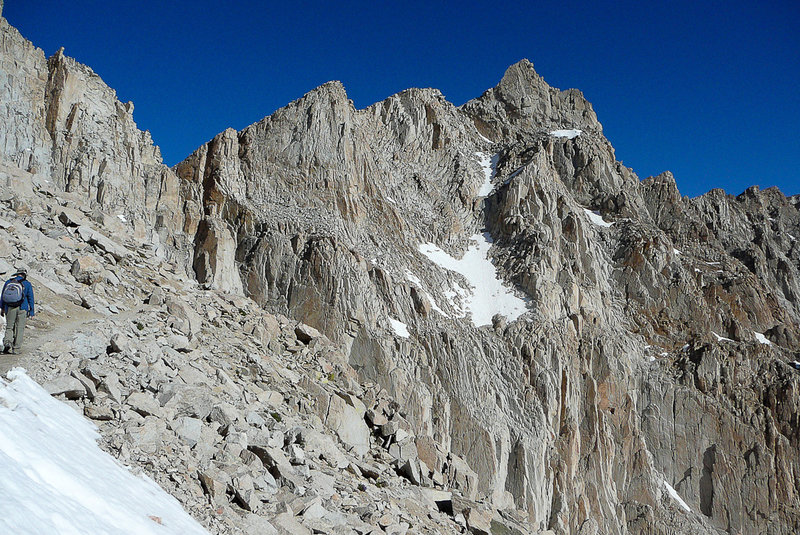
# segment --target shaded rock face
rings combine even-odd
[[[561,91],[549,87],[526,60],[509,68],[497,87],[458,108],[433,89],[410,89],[360,111],[354,108],[339,82],[327,83],[243,131],[225,130],[170,171],[147,135],[135,128],[131,111],[91,70],[58,53],[48,60],[1,18],[0,106],[8,119],[0,122],[0,171],[7,184],[41,191],[50,189],[126,220],[123,232],[148,241],[161,256],[171,256],[209,290],[249,296],[263,308],[309,324],[337,346],[360,380],[380,384],[404,409],[389,424],[406,439],[385,443],[409,480],[456,487],[468,498],[504,511],[522,511],[532,532],[577,533],[785,533],[800,530],[798,412],[800,380],[789,364],[799,353],[800,199],[754,188],[735,198],[716,190],[696,199],[682,198],[669,173],[642,180],[618,162],[590,105],[577,90]],[[528,314],[477,328],[464,311],[467,280],[422,255],[419,245],[430,243],[459,258],[483,230],[493,238],[490,256],[499,276],[527,300]],[[317,411],[360,456],[369,445],[361,419],[377,416],[298,380],[291,388],[305,388]],[[202,321],[170,301],[167,306],[176,356],[200,342]],[[172,430],[195,443],[208,414],[188,414]],[[274,445],[249,448],[291,487],[300,487],[269,454]],[[219,475],[210,471],[201,477],[207,493],[224,502]],[[249,483],[234,493],[245,511],[259,508]],[[462,515],[477,530],[486,524],[477,505]],[[155,430],[165,426],[140,400],[135,400]],[[250,324],[252,338],[269,344],[271,333]],[[92,285],[108,275],[96,269],[82,284]],[[687,512],[670,496],[670,487],[689,505]],[[410,455],[412,436],[420,458]],[[120,390],[107,380],[110,397]]]

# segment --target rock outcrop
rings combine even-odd
[[[97,323],[38,349],[35,377],[99,422],[109,450],[146,469],[214,532],[429,533],[786,533],[800,530],[800,375],[792,364],[800,353],[800,199],[753,187],[735,198],[717,189],[695,199],[682,198],[670,173],[641,180],[618,161],[591,106],[578,91],[551,89],[526,60],[510,67],[496,87],[458,108],[433,89],[410,89],[362,110],[355,109],[340,82],[327,83],[241,132],[225,130],[170,171],[125,104],[90,69],[59,53],[48,59],[0,18],[3,120],[0,124],[1,247],[38,273],[48,299],[87,311]],[[507,286],[483,302],[491,321],[474,314],[480,287],[497,275]],[[516,298],[521,308],[496,305]]]
[[[140,131],[133,120],[133,102],[121,103],[111,89],[89,68],[64,55],[62,49],[46,60],[42,50],[35,47],[4,19],[0,17],[0,42],[3,79],[0,86],[0,109],[4,118],[0,125],[0,154],[8,179],[14,179],[14,189],[51,188],[72,193],[88,201],[101,212],[121,218],[120,229],[162,244],[159,254],[166,256],[186,247],[177,239],[183,225],[183,213],[177,176],[162,162],[158,147],[154,146],[149,133]]]

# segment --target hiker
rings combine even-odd
[[[25,324],[28,317],[33,317],[35,312],[34,307],[34,297],[32,285],[27,279],[27,270],[23,268],[18,268],[12,278],[6,281],[0,296],[0,315],[6,317],[6,327],[3,352],[7,353],[18,354],[21,348]]]

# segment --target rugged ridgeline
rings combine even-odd
[[[153,143],[148,132],[139,131],[133,120],[133,102],[124,104],[117,100],[115,91],[108,87],[93,70],[58,52],[47,60],[42,51],[26,40],[4,19],[0,19],[0,151],[2,170],[10,179],[27,188],[50,187],[75,194],[89,202],[97,212],[121,216],[127,222],[116,229],[158,244],[160,257],[182,249],[173,237],[181,232],[183,220],[178,178],[162,162],[160,152]]]
[[[669,172],[641,181],[617,160],[590,105],[577,90],[559,91],[548,86],[525,60],[509,68],[496,88],[457,108],[434,89],[412,89],[357,111],[338,82],[328,83],[241,132],[226,130],[170,171],[147,135],[136,129],[131,112],[91,70],[58,53],[48,60],[1,18],[0,160],[8,217],[21,217],[33,231],[60,238],[64,227],[101,252],[113,247],[100,234],[125,241],[150,263],[169,262],[157,275],[113,255],[115,278],[158,281],[183,300],[147,312],[178,332],[177,338],[134,328],[126,336],[149,347],[160,344],[166,366],[182,372],[187,353],[208,375],[202,383],[242,413],[182,412],[173,390],[197,377],[161,369],[151,352],[115,347],[133,363],[112,374],[131,374],[122,393],[103,400],[119,425],[104,424],[111,443],[157,476],[169,461],[114,434],[145,423],[185,439],[189,423],[218,424],[253,480],[260,476],[252,452],[276,481],[247,486],[230,455],[205,450],[195,435],[184,466],[198,469],[188,483],[175,475],[159,478],[214,530],[238,526],[236,510],[251,510],[284,527],[305,522],[309,504],[295,502],[315,480],[307,469],[291,471],[303,445],[318,458],[326,458],[316,432],[335,433],[351,461],[327,452],[338,491],[346,479],[353,496],[338,501],[328,492],[314,506],[359,514],[359,521],[385,531],[452,532],[461,525],[412,508],[407,488],[387,475],[395,470],[407,481],[462,496],[445,507],[473,533],[507,530],[564,533],[788,533],[800,529],[800,377],[790,364],[800,350],[800,210],[800,199],[753,187],[736,198],[717,190],[695,199],[682,198]],[[491,258],[499,274],[526,299],[527,313],[482,317],[471,299],[468,280],[441,265],[489,246],[481,231],[491,235]],[[136,292],[107,291],[108,277],[88,276],[72,250],[61,253],[73,266],[69,274],[40,252],[21,258],[66,286],[83,285],[83,306],[114,313],[111,296],[136,300]],[[398,493],[403,522],[387,520],[368,505],[387,484]],[[40,375],[70,372],[67,362],[102,388],[105,375],[63,356]],[[225,521],[206,518],[189,491],[200,483],[214,506],[225,504]],[[275,418],[276,390],[285,396],[280,419],[307,425],[307,442]],[[206,289],[177,284],[184,268]],[[252,320],[225,317],[225,302]],[[214,375],[227,362],[242,373]],[[83,394],[84,411],[101,410]],[[79,207],[86,221],[60,207]],[[323,333],[310,336],[297,320]],[[180,302],[205,313],[195,318]]]

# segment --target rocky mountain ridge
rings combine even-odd
[[[280,511],[306,488],[274,449],[298,456],[306,444],[268,414],[284,397],[282,419],[337,437],[349,464],[326,462],[336,483],[346,479],[355,508],[381,502],[373,487],[386,489],[397,514],[383,523],[359,512],[360,521],[387,532],[455,532],[462,528],[445,514],[416,510],[403,481],[456,494],[449,507],[464,528],[476,533],[515,529],[523,533],[787,533],[800,527],[798,463],[798,375],[790,364],[798,355],[799,199],[752,187],[737,198],[716,190],[695,199],[682,198],[669,172],[641,181],[616,158],[590,105],[578,91],[551,89],[525,60],[509,68],[497,87],[458,108],[432,89],[410,89],[357,111],[338,81],[326,84],[242,131],[225,130],[170,171],[147,134],[136,130],[131,111],[91,70],[59,53],[48,59],[0,18],[0,108],[0,153],[10,240],[16,246],[29,231],[57,240],[18,256],[59,287],[84,289],[81,305],[113,315],[99,323],[98,360],[126,381],[125,395],[88,396],[111,372],[96,373],[60,348],[40,348],[54,360],[36,377],[83,375],[82,410],[113,416],[105,435],[127,462],[142,463],[215,531],[250,529],[260,521],[242,511],[259,514],[276,529],[369,533],[350,516],[333,526],[309,525],[306,504]],[[482,231],[496,272],[526,301],[527,312],[517,319],[495,316],[490,325],[476,324],[465,311],[477,289],[426,253],[434,246],[455,259],[482,242]],[[238,409],[225,417],[168,406],[177,386],[198,383]],[[155,282],[171,284],[181,303],[137,311],[148,295],[136,290]],[[145,318],[141,329],[113,319],[119,301]],[[359,466],[368,454],[391,478],[383,488]],[[186,463],[176,476],[159,450],[164,444]],[[325,491],[317,504],[327,511],[351,511]],[[401,409],[403,437],[382,430]],[[210,515],[202,500],[223,507],[222,520]],[[342,382],[332,393],[323,378],[331,373]],[[238,421],[231,447],[223,428]],[[670,488],[687,502],[687,512],[670,496]],[[78,251],[101,255],[77,264]],[[119,252],[115,243],[125,242],[134,255]],[[199,285],[177,283],[188,273]],[[9,228],[29,228],[15,238]],[[256,365],[254,373],[230,375]]]

